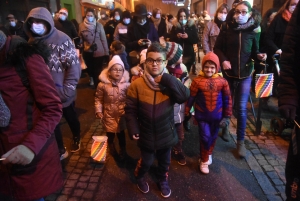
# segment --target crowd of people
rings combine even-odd
[[[244,140],[247,116],[247,105],[254,73],[261,73],[258,63],[265,60],[269,65],[268,72],[274,72],[271,57],[275,55],[282,55],[282,71],[275,81],[280,83],[278,90],[279,110],[285,118],[297,121],[297,110],[299,106],[299,85],[297,77],[299,71],[296,65],[299,58],[299,7],[298,0],[287,0],[279,10],[272,8],[263,16],[246,1],[235,0],[232,7],[224,3],[217,8],[213,20],[205,10],[202,15],[190,14],[186,8],[180,8],[175,16],[165,13],[159,8],[155,8],[150,14],[144,4],[137,4],[133,12],[116,8],[109,13],[103,10],[100,14],[100,20],[94,9],[87,8],[82,24],[68,18],[68,9],[61,8],[54,18],[46,8],[39,7],[31,10],[24,22],[20,22],[11,13],[7,17],[7,26],[0,26],[0,153],[2,162],[0,162],[0,201],[9,199],[39,201],[63,186],[63,177],[60,161],[68,157],[69,153],[63,141],[63,136],[60,130],[60,119],[64,116],[74,137],[69,151],[74,152],[80,151],[81,139],[80,122],[75,110],[76,88],[82,72],[87,73],[89,77],[89,83],[95,90],[95,117],[101,121],[108,137],[108,151],[116,160],[125,161],[127,156],[125,128],[132,140],[136,140],[141,152],[134,172],[139,190],[143,193],[149,192],[149,186],[144,177],[156,157],[158,164],[157,176],[161,195],[166,198],[172,194],[168,181],[168,172],[172,156],[181,165],[186,165],[185,155],[182,146],[184,139],[184,130],[190,130],[189,120],[193,117],[198,126],[199,142],[199,168],[201,173],[208,174],[213,161],[213,152],[220,127],[222,131],[222,139],[228,142],[230,138],[228,128],[232,114],[237,118],[237,153],[242,158],[246,157],[246,149]],[[291,186],[298,185],[300,164],[300,139],[299,128],[295,127],[288,154],[286,174],[287,180],[286,194],[289,200],[296,200],[300,198],[300,190]],[[204,56],[201,63],[201,69],[196,78],[191,79],[189,75],[196,63],[196,53],[199,47],[203,47]],[[117,135],[119,151],[113,143]],[[88,70],[82,71],[81,66],[83,61]]]

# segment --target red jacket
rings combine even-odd
[[[48,195],[56,191],[62,187],[63,181],[62,172],[57,145],[53,132],[55,127],[60,120],[62,113],[62,107],[60,99],[56,90],[48,68],[41,56],[35,54],[26,59],[26,67],[31,88],[35,103],[32,110],[33,128],[30,130],[27,129],[27,116],[26,111],[27,103],[30,93],[22,83],[20,77],[16,72],[14,66],[4,63],[6,62],[0,59],[0,90],[3,98],[11,113],[10,124],[6,127],[0,129],[0,156],[16,146],[21,144],[26,146],[34,152],[35,156],[32,162],[26,166],[16,165],[4,165],[0,163],[0,194],[4,194],[9,196],[13,196],[16,200],[34,200]],[[7,44],[11,41],[9,37]]]

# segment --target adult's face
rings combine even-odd
[[[94,17],[95,17],[93,13],[94,12],[87,12],[86,15],[86,19],[90,22],[94,21]]]
[[[156,52],[149,52],[147,55],[147,57],[146,62],[145,60],[147,70],[152,77],[156,77],[162,73],[166,66],[167,62],[166,58],[160,53]]]
[[[10,24],[10,26],[15,27],[16,25],[16,19],[14,18],[9,18],[8,20]]]
[[[291,0],[289,4],[289,8],[288,9],[290,13],[293,13],[299,1],[300,0]]]
[[[185,12],[181,12],[179,16],[179,20],[186,20],[187,19],[186,14]]]
[[[146,20],[146,16],[138,16],[137,19],[137,23],[139,24],[143,24]]]
[[[28,22],[31,27],[32,28],[30,28],[33,33],[41,36],[47,34],[47,22],[43,20],[34,18],[30,18]]]

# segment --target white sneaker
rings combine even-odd
[[[204,174],[208,174],[209,172],[208,161],[206,162],[202,162],[201,160],[200,165],[200,171]]]
[[[94,81],[92,77],[90,77],[90,86],[93,86],[94,85]]]
[[[213,164],[212,163],[212,155],[209,155],[208,164],[209,165]]]
[[[65,148],[65,152],[60,155],[60,160],[63,160],[68,157],[68,154],[69,156],[67,149],[66,151],[66,146]]]

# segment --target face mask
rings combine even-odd
[[[106,15],[101,15],[101,19],[106,19]]]
[[[44,34],[46,30],[44,25],[42,24],[33,23],[31,29],[35,34],[39,35],[43,35]]]
[[[119,21],[120,20],[120,16],[115,16],[115,20]]]
[[[13,28],[14,27],[16,26],[16,22],[15,21],[11,21],[10,24]]]
[[[137,23],[140,24],[142,26],[147,22],[146,19],[144,19],[140,22]]]
[[[248,21],[249,17],[249,15],[247,14],[244,16],[241,15],[235,16],[235,21],[239,24],[244,24]]]
[[[59,17],[62,21],[65,21],[67,17],[64,15],[60,14]]]
[[[294,6],[289,6],[289,12],[292,13],[293,13],[296,7],[296,5]]]
[[[222,13],[218,13],[218,19],[221,21],[225,21],[227,16],[227,15]]]
[[[184,20],[180,20],[180,23],[184,25],[188,22],[187,21],[185,18]]]
[[[89,22],[93,22],[94,21],[94,17],[87,17],[87,19]]]
[[[123,20],[124,24],[129,24],[130,23],[130,19],[128,18],[126,18]]]
[[[161,14],[156,14],[156,19],[157,19],[161,18]]]

